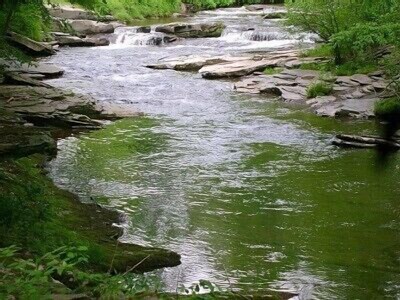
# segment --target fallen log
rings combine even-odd
[[[398,140],[392,140],[384,139],[379,137],[367,136],[362,136],[350,135],[338,134],[331,144],[341,147],[350,148],[375,148],[379,146],[381,147],[385,147],[396,150],[400,150],[400,144]]]

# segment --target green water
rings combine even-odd
[[[325,119],[310,113],[306,108],[286,105],[267,96],[238,94],[232,90],[232,81],[204,80],[199,74],[144,68],[162,58],[196,54],[207,55],[273,51],[277,48],[290,48],[296,46],[302,36],[290,34],[281,23],[263,19],[260,12],[250,12],[243,8],[231,8],[199,13],[186,21],[191,22],[223,21],[227,28],[219,39],[185,39],[159,47],[145,44],[154,35],[137,34],[135,28],[118,28],[115,38],[116,43],[108,47],[88,48],[66,48],[48,60],[66,69],[65,76],[50,83],[92,95],[100,101],[131,105],[147,116],[117,121],[102,130],[60,140],[58,156],[49,166],[51,176],[58,185],[78,194],[83,201],[96,201],[126,213],[124,241],[167,248],[182,254],[182,266],[155,272],[171,291],[181,284],[188,285],[201,279],[207,279],[224,288],[247,289],[288,289],[298,292],[301,299],[369,299],[400,298],[400,163],[398,154],[392,156],[385,168],[380,167],[372,150],[342,150],[331,145],[331,139],[336,133],[376,134],[374,122]],[[266,37],[265,41],[249,40],[249,27]]]
[[[183,254],[183,266],[159,273],[170,289],[178,282],[188,284],[202,278],[209,279],[224,287],[231,286],[242,289],[263,289],[269,287],[299,291],[304,298],[336,299],[376,299],[399,296],[400,213],[399,156],[393,156],[385,169],[379,167],[373,150],[339,150],[329,146],[325,136],[335,131],[346,132],[373,132],[373,124],[362,122],[345,122],[320,118],[298,109],[285,108],[274,103],[257,103],[260,113],[257,118],[274,112],[276,118],[268,120],[284,125],[290,124],[296,130],[304,130],[315,137],[323,136],[314,150],[306,145],[310,140],[304,139],[305,145],[287,145],[274,142],[255,142],[241,145],[240,158],[216,163],[187,165],[179,163],[185,149],[179,149],[184,141],[178,141],[176,136],[162,132],[162,128],[174,124],[172,119],[139,118],[119,121],[102,130],[62,141],[60,154],[52,164],[52,173],[57,182],[80,194],[84,200],[89,197],[125,212],[129,215],[125,240],[169,248]]]

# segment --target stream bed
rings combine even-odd
[[[189,285],[201,279],[207,279],[221,287],[243,290],[289,289],[300,293],[300,299],[375,299],[400,297],[400,163],[398,155],[392,156],[386,168],[380,168],[373,150],[340,150],[329,144],[335,133],[369,134],[377,131],[372,121],[342,121],[315,116],[302,107],[286,105],[270,97],[234,93],[231,81],[204,80],[196,73],[148,69],[143,65],[156,63],[159,58],[193,54],[239,53],[297,47],[313,42],[310,35],[292,33],[278,20],[263,20],[260,12],[250,12],[242,8],[230,8],[198,13],[184,22],[223,21],[227,26],[221,38],[189,39],[166,45],[157,46],[147,43],[157,33],[136,33],[134,26],[119,28],[114,35],[114,41],[110,46],[94,48],[65,48],[46,61],[62,66],[66,71],[64,77],[49,81],[53,85],[91,95],[100,101],[108,101],[132,105],[146,116],[118,121],[101,130],[60,140],[58,156],[49,164],[50,174],[56,184],[79,195],[83,201],[96,201],[127,213],[124,241],[170,249],[182,254],[182,266],[155,271],[169,290],[175,290],[178,285]],[[253,41],[247,29],[254,29],[260,37]]]

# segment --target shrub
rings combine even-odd
[[[332,91],[332,85],[328,83],[320,81],[312,84],[307,88],[307,97],[310,98],[316,98],[314,97],[329,95]]]

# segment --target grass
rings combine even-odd
[[[345,63],[341,65],[336,65],[331,62],[323,62],[319,63],[305,63],[300,66],[300,69],[305,70],[314,70],[324,72],[329,72],[333,75],[338,76],[350,76],[356,74],[367,74],[376,71],[378,68],[378,64],[373,63],[349,62]]]
[[[307,88],[307,98],[314,98],[320,96],[324,96],[329,95],[332,91],[332,85],[328,83],[320,81],[312,84]]]
[[[379,101],[375,103],[374,111],[377,116],[379,117],[383,117],[383,118],[391,116],[400,116],[400,99],[398,98],[388,98]]]
[[[301,53],[301,57],[331,57],[333,53],[332,50],[331,46],[327,44],[323,44],[314,48],[305,50]]]
[[[267,75],[272,75],[277,74],[284,70],[283,68],[273,67],[268,67],[262,72]]]

